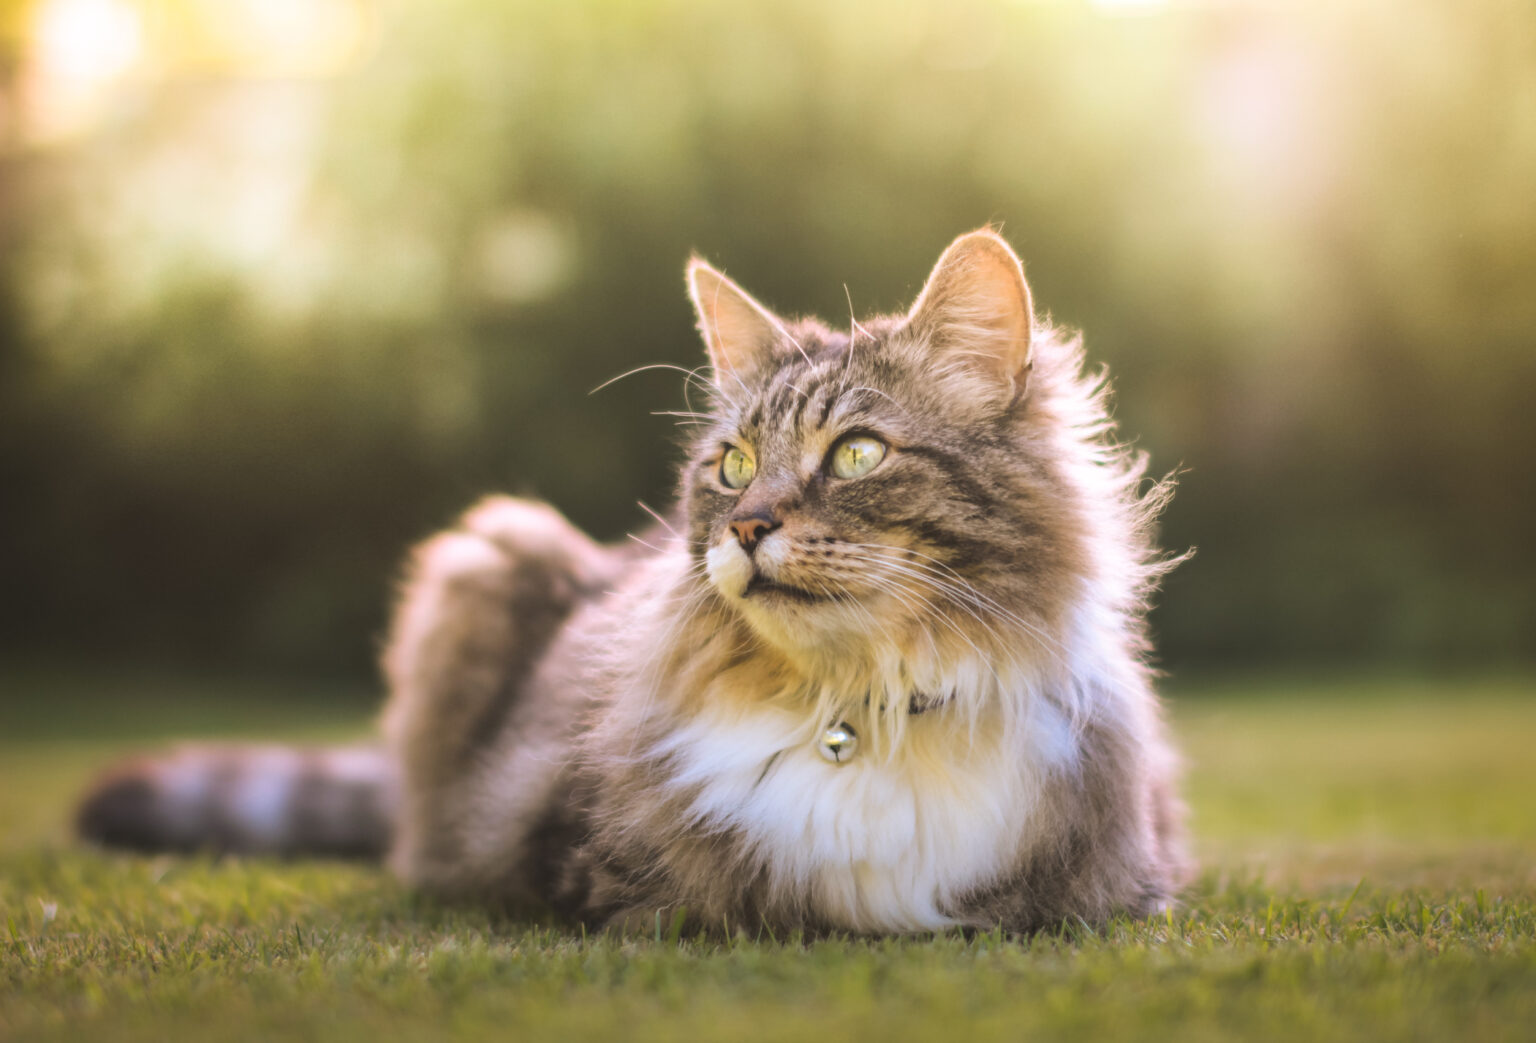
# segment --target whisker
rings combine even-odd
[[[848,304],[850,319],[850,349],[857,341],[857,335],[861,333],[873,340],[873,336],[857,321],[854,310],[848,285],[844,283],[845,296]]]
[[[794,346],[807,364],[812,364],[812,360],[798,340],[781,324],[778,324],[780,333],[788,339]]]
[[[910,411],[904,406],[887,393],[876,388],[865,386],[857,386],[846,389],[848,392],[859,391],[869,392],[885,399],[895,406],[902,412],[910,416]]]
[[[849,555],[890,572],[900,572],[932,588],[969,613],[976,621],[996,635],[996,628],[979,614],[984,611],[997,616],[1001,621],[1013,624],[1041,643],[1043,651],[1079,686],[1083,682],[1059,641],[1041,628],[1011,611],[977,589],[945,563],[910,548],[894,548],[887,545],[847,542],[843,546],[878,550],[880,555]],[[918,562],[900,562],[888,556],[893,553],[907,553],[933,561],[937,567]]]
[[[696,376],[698,369],[690,370],[678,365],[670,363],[653,363],[634,368],[611,378],[598,385],[588,392],[589,396],[598,392],[617,382],[637,374],[648,371],[662,369],[671,370],[682,373],[686,376],[692,378]]]
[[[642,546],[643,546],[659,554],[663,554],[666,552],[632,533],[626,533],[627,538]]]
[[[681,540],[683,539],[666,519],[642,500],[637,500],[637,505],[665,528],[671,534]]]
[[[943,623],[963,642],[975,652],[979,660],[983,662],[1001,687],[1003,683],[989,659],[981,649],[948,615],[940,610],[935,610],[936,617]],[[912,601],[909,596],[913,593],[909,588],[902,587],[893,577],[886,577],[883,586],[881,580],[865,577],[875,586],[901,601],[916,613],[923,606]],[[978,617],[978,622],[986,628],[986,623]]]

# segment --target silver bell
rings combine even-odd
[[[856,732],[845,722],[841,722],[827,729],[821,734],[817,748],[825,760],[834,763],[846,763],[856,752],[859,742]]]

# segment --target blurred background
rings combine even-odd
[[[781,311],[845,315],[903,308],[954,234],[996,222],[1025,258],[1036,301],[1115,373],[1121,425],[1161,470],[1184,470],[1162,542],[1200,552],[1170,579],[1154,620],[1168,669],[1518,670],[1536,663],[1536,422],[1536,8],[1526,0],[1246,3],[1081,0],[724,4],[695,0],[25,0],[0,5],[0,657],[17,662],[369,679],[401,552],[487,490],[544,496],[598,535],[619,538],[669,498],[677,432],[663,411],[683,402],[677,374],[649,371],[588,394],[610,377],[648,362],[699,363],[681,265],[695,248]]]

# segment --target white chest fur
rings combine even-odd
[[[848,929],[876,931],[940,929],[953,923],[944,911],[950,900],[1007,872],[1029,840],[1042,774],[1068,766],[1076,747],[1062,715],[1042,703],[1024,726],[1012,729],[979,727],[974,735],[939,711],[909,720],[902,742],[887,756],[864,750],[848,763],[833,764],[821,756],[802,716],[768,706],[720,708],[695,716],[664,743],[677,768],[671,784],[694,791],[692,810],[699,823],[729,826],[749,839],[778,886],[809,897],[819,912]]]

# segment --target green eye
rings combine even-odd
[[[728,447],[721,462],[720,476],[723,483],[728,487],[734,489],[744,488],[752,479],[755,473],[755,465],[745,453],[734,447]]]
[[[831,472],[837,477],[845,479],[859,478],[867,474],[881,462],[887,451],[886,445],[875,437],[860,435],[844,439],[833,450],[830,465]]]

